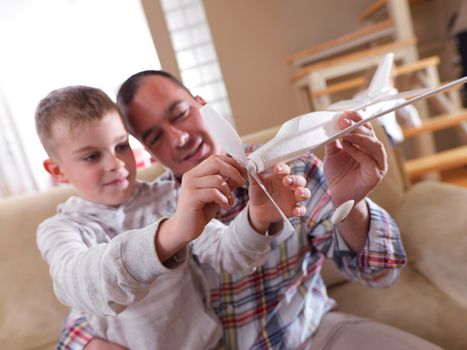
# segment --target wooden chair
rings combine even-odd
[[[302,95],[305,91],[305,99],[301,102],[303,111],[326,109],[331,103],[331,99],[329,94],[312,94],[316,91],[322,91],[328,87],[328,82],[334,79],[345,77],[352,74],[362,72],[377,64],[383,56],[390,52],[393,52],[396,60],[406,63],[410,63],[407,59],[406,50],[412,48],[416,43],[416,38],[410,38],[363,50],[339,56],[311,64],[302,68],[293,76],[292,81],[298,94]]]
[[[387,19],[371,24],[355,31],[308,49],[297,52],[287,57],[285,61],[286,63],[298,68],[303,67],[309,64],[314,63],[320,60],[332,57],[363,45],[370,44],[378,40],[385,38],[392,38],[394,34],[394,21],[391,19]]]
[[[411,155],[416,157],[408,160],[400,146],[397,151],[409,182],[415,182],[422,178],[429,176],[433,179],[440,178],[439,173],[467,165],[467,146],[461,145],[445,151],[438,152],[433,134],[438,131],[450,128],[458,128],[461,135],[465,135],[467,141],[467,110],[461,107],[459,91],[461,87],[457,86],[443,95],[430,99],[431,109],[437,111],[438,115],[430,117],[428,113],[422,114],[422,125],[414,128],[404,128],[403,132],[406,139],[416,144],[419,151]],[[395,79],[411,76],[415,78],[415,82],[420,86],[431,87],[440,84],[437,69],[440,59],[436,55],[412,63],[395,66],[393,75]],[[362,75],[350,79],[331,84],[322,89],[310,92],[310,97],[314,98],[325,95],[331,98],[337,94],[347,94],[349,98],[357,91],[363,89],[368,82]]]
[[[460,144],[462,145],[446,150],[404,161],[404,168],[407,175],[411,182],[416,182],[427,174],[435,172],[444,172],[448,170],[456,169],[467,165],[467,144]],[[404,137],[410,139],[419,136],[423,134],[432,133],[450,128],[458,128],[461,133],[465,135],[465,124],[467,121],[467,109],[462,109],[454,112],[434,117],[429,120],[425,120],[421,126],[403,129]]]
[[[326,108],[330,103],[330,98],[327,94],[311,95],[311,105],[308,96],[312,92],[325,89],[329,81],[333,79],[356,73],[369,67],[375,63],[388,52],[394,52],[396,59],[408,64],[418,61],[417,41],[415,37],[409,8],[408,0],[388,0],[383,3],[388,8],[387,17],[382,20],[365,23],[355,31],[308,49],[292,54],[285,61],[297,70],[292,79],[299,110],[304,113],[310,110],[318,110]]]

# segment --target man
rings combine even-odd
[[[375,136],[371,125],[365,125],[342,139],[327,146],[324,164],[311,154],[291,163],[292,172],[305,176],[312,196],[306,204],[307,212],[303,219],[291,220],[297,232],[282,241],[273,241],[266,263],[250,275],[217,275],[211,272],[207,276],[211,289],[211,304],[224,326],[224,346],[229,349],[295,349],[299,348],[318,349],[396,349],[406,348],[419,349],[439,349],[425,341],[393,328],[356,317],[330,312],[335,303],[327,295],[325,286],[319,272],[325,257],[332,258],[348,278],[376,287],[385,287],[394,282],[406,260],[397,227],[387,213],[365,196],[380,182],[387,170],[385,149]],[[185,172],[210,155],[223,153],[207,130],[199,110],[206,102],[199,96],[194,97],[186,88],[168,73],[159,71],[145,71],[130,77],[119,90],[117,102],[126,118],[132,134],[139,139],[154,156],[171,171],[164,175],[168,181],[178,181]],[[65,349],[78,349],[79,338],[74,342],[65,339],[73,337],[73,332],[83,334],[84,344],[92,337],[92,331],[87,327],[84,319],[74,316],[64,329],[61,346]],[[228,223],[247,202],[247,189],[241,188],[235,191],[236,203],[232,208],[219,212],[218,219]],[[349,199],[354,199],[356,204],[345,221],[334,226],[329,222],[333,209]],[[99,339],[92,339],[85,349],[121,349]],[[342,128],[361,119],[357,113],[345,113],[339,121]]]

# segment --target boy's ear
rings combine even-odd
[[[53,177],[56,182],[61,183],[67,183],[69,182],[67,178],[62,172],[59,165],[53,160],[49,158],[49,159],[44,160],[43,165],[46,171]]]
[[[196,101],[202,106],[206,105],[207,103],[201,96],[197,95],[198,96],[195,96]]]

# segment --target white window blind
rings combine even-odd
[[[223,116],[233,122],[232,117],[232,113],[227,93],[208,25],[205,14],[203,4],[201,0],[161,0],[162,9],[163,9],[179,69],[181,74],[182,81],[193,94],[201,96]]]

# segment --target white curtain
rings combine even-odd
[[[19,137],[18,133],[3,92],[0,89],[0,197],[8,196],[36,191],[37,187]]]

